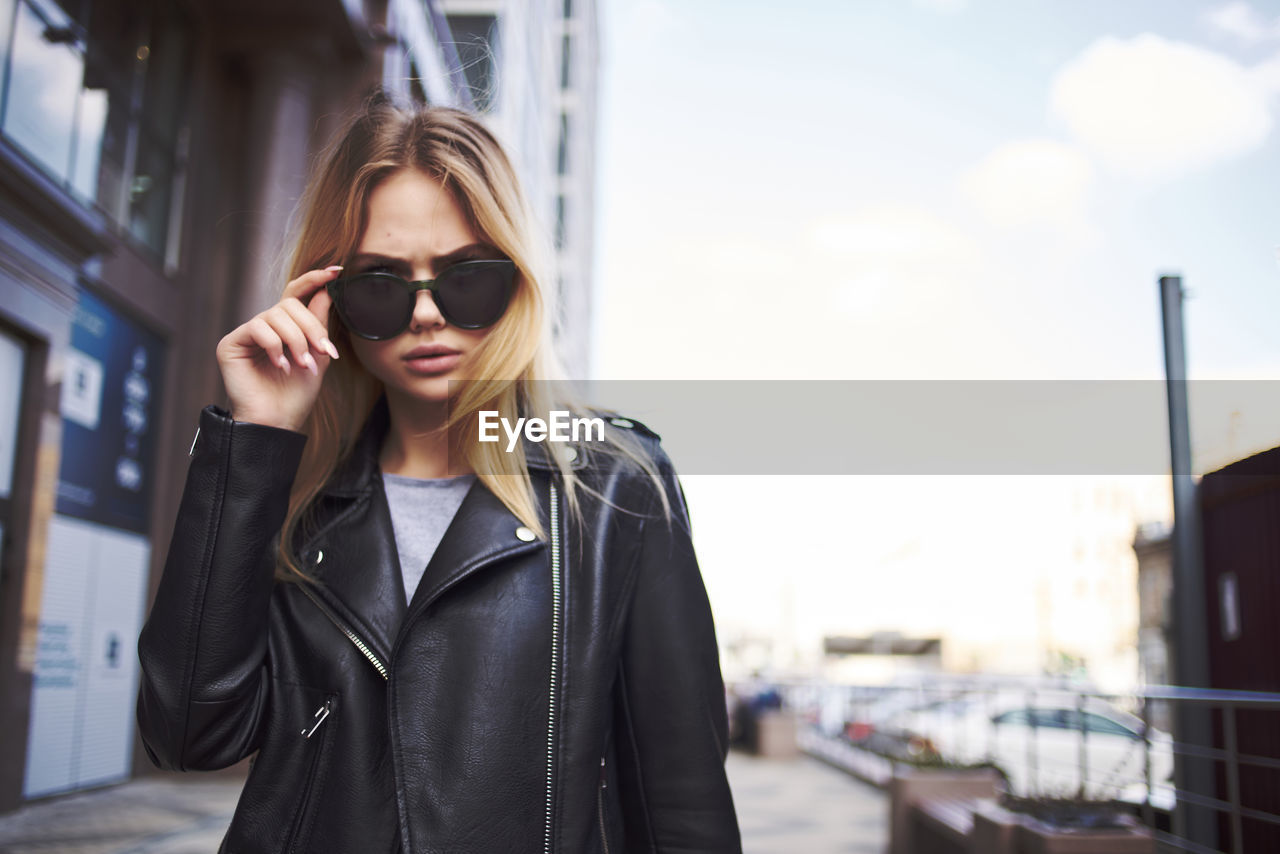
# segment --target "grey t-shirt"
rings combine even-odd
[[[407,600],[411,599],[430,559],[475,479],[474,475],[434,479],[425,479],[383,473],[384,488],[391,516]]]

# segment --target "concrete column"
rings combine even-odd
[[[305,186],[309,161],[317,72],[313,59],[299,52],[275,53],[265,50],[255,68],[254,88],[248,109],[249,121],[244,130],[249,153],[249,184],[246,195],[249,205],[251,225],[243,258],[242,283],[238,304],[240,322],[276,303],[284,285],[289,251],[289,223]]]

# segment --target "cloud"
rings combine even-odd
[[[1268,24],[1250,5],[1244,2],[1232,2],[1207,12],[1204,17],[1210,26],[1222,32],[1235,37],[1248,44],[1280,39],[1280,16]]]
[[[1250,75],[1256,85],[1273,95],[1280,92],[1280,54],[1277,54],[1250,69]]]
[[[1056,73],[1051,89],[1050,114],[1063,123],[1078,141],[1113,169],[1140,177],[1168,178],[1249,152],[1263,143],[1273,125],[1268,109],[1269,93],[1263,79],[1222,54],[1146,33],[1128,41],[1104,36]]]
[[[971,256],[975,250],[969,238],[947,222],[922,209],[893,204],[881,204],[867,207],[853,215],[828,217],[812,222],[809,231],[809,240],[814,247],[846,257],[856,257],[865,262],[913,258],[922,260]]]
[[[914,314],[922,302],[935,302],[955,297],[955,284],[981,265],[982,251],[969,235],[947,221],[922,209],[896,204],[870,205],[851,215],[827,217],[809,224],[807,240],[815,254],[829,258],[831,268],[842,274],[832,279],[828,304],[854,316],[874,311],[880,322]]]
[[[600,328],[610,330],[600,341],[598,375],[615,379],[846,379],[856,377],[967,375],[991,370],[993,342],[969,342],[966,331],[979,327],[990,309],[974,297],[990,276],[992,263],[963,226],[923,209],[898,203],[871,203],[854,210],[785,223],[766,220],[729,229],[711,221],[695,234],[655,236],[659,215],[611,247],[599,309]]]
[[[1094,173],[1091,161],[1077,148],[1047,139],[1031,139],[1012,142],[1002,146],[960,177],[958,187],[992,223],[1004,227],[1045,224],[1079,233],[1089,231],[1086,208]]]

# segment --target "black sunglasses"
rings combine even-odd
[[[467,329],[481,329],[495,324],[504,314],[512,296],[516,269],[514,262],[505,260],[465,260],[449,267],[433,280],[411,281],[387,272],[367,272],[335,280],[326,285],[339,316],[352,334],[370,340],[386,340],[398,336],[410,326],[419,290],[429,290],[444,319],[452,325]]]

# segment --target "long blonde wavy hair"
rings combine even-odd
[[[470,355],[470,376],[483,382],[460,383],[446,424],[451,454],[461,454],[480,479],[528,528],[545,537],[523,452],[505,453],[498,444],[463,441],[477,432],[479,409],[546,418],[552,409],[585,410],[563,383],[556,382],[558,371],[550,345],[547,302],[540,284],[529,213],[512,164],[495,137],[473,115],[450,107],[397,105],[380,92],[370,98],[320,158],[300,205],[295,248],[288,264],[288,279],[353,257],[367,227],[369,196],[382,181],[403,170],[416,169],[438,180],[453,195],[475,233],[517,265],[516,288],[508,310]],[[310,507],[347,456],[383,390],[380,382],[359,365],[342,322],[330,311],[329,332],[342,357],[330,364],[313,408],[301,430],[309,434],[279,540],[279,579],[310,580],[291,548]],[[650,478],[658,477],[653,461],[625,431],[606,431],[606,444],[592,451],[626,455]],[[571,513],[580,514],[579,493],[586,488],[566,461],[554,455]],[[665,512],[671,513],[664,490],[658,488]]]

